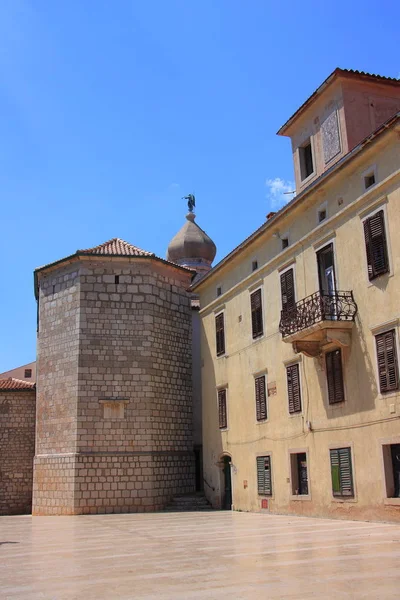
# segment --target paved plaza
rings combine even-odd
[[[335,599],[398,599],[400,594],[400,525],[381,523],[354,522],[233,512],[205,512],[201,513],[140,514],[69,517],[0,517],[0,596],[2,600],[127,599],[249,599],[256,600],[314,598]]]

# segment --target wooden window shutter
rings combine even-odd
[[[250,297],[251,301],[252,330],[252,334],[253,338],[260,337],[263,333],[263,328],[262,307],[262,303],[261,288],[252,293]]]
[[[226,389],[222,389],[218,390],[218,402],[219,424],[219,428],[222,429],[227,428],[227,410],[226,393]]]
[[[354,495],[351,459],[351,448],[341,448],[339,449],[334,449],[330,450],[331,471],[332,485],[332,491],[334,496],[340,496],[353,497]]]
[[[376,345],[380,393],[399,389],[398,363],[397,361],[396,342],[395,330],[391,330],[376,336]]]
[[[264,456],[260,457],[257,457],[257,475],[258,495],[272,495],[272,488],[271,465],[271,461],[270,456]]]
[[[281,288],[282,310],[284,311],[289,311],[295,307],[295,301],[294,278],[294,273],[293,269],[289,269],[289,270],[282,274],[281,273],[280,280]]]
[[[302,408],[301,401],[300,379],[299,374],[299,366],[297,362],[296,364],[287,366],[286,370],[287,374],[287,387],[288,393],[289,413],[292,414],[297,412],[301,412]]]
[[[225,344],[224,321],[224,313],[220,313],[215,317],[216,333],[216,352],[217,356],[223,355],[225,352]]]
[[[381,210],[371,217],[365,220],[363,224],[364,228],[364,235],[365,239],[369,281],[372,280],[380,275],[389,271],[389,265],[387,247],[384,218],[384,211]]]
[[[333,404],[339,402],[345,401],[343,376],[341,350],[337,349],[326,354],[326,370],[328,390],[328,398],[329,404]]]
[[[256,407],[256,415],[257,421],[267,420],[267,413],[266,390],[266,385],[265,376],[260,376],[255,379],[255,385]]]

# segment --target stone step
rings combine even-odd
[[[173,498],[169,504],[165,507],[164,512],[181,512],[204,511],[208,511],[213,510],[211,506],[205,497],[202,493],[196,493],[194,494],[190,494],[177,496]]]

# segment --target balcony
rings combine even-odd
[[[351,340],[351,329],[357,313],[357,305],[354,299],[352,291],[339,291],[328,294],[318,291],[296,303],[293,308],[281,312],[281,318],[279,328],[284,342],[292,343],[295,352],[301,352],[308,356],[314,357],[319,355],[322,350],[334,345],[345,346],[349,345]]]

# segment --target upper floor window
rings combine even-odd
[[[24,377],[27,378],[31,378],[32,376],[32,369],[25,369],[24,373]]]
[[[375,184],[377,180],[376,167],[377,166],[372,166],[366,171],[362,174],[362,179],[365,192],[367,190]]]
[[[216,337],[216,352],[217,356],[222,356],[225,352],[225,342],[224,319],[224,313],[222,312],[215,317]]]
[[[282,237],[281,240],[282,250],[287,248],[289,245],[289,238],[287,237]]]
[[[259,261],[255,260],[253,261],[252,262],[252,271],[254,271],[258,269],[258,262]]]
[[[298,413],[302,411],[301,396],[300,383],[299,368],[299,364],[297,363],[286,367],[288,399],[289,411],[290,414]]]
[[[266,388],[266,379],[264,374],[262,376],[255,378],[255,386],[256,408],[256,415],[257,421],[262,421],[267,419],[267,411]]]
[[[395,331],[394,329],[375,336],[378,368],[378,374],[380,390],[381,393],[393,391],[399,389],[399,381]]]
[[[263,326],[262,305],[262,301],[261,288],[253,292],[250,297],[251,305],[252,331],[253,339],[259,337],[263,334]]]
[[[220,429],[227,429],[227,399],[226,388],[218,390],[218,404],[219,426]]]
[[[280,277],[281,292],[282,308],[283,311],[288,311],[294,308],[296,303],[295,299],[294,278],[294,272],[293,268],[291,268],[281,274]]]
[[[217,297],[222,295],[222,286],[217,286],[216,291],[216,295]]]
[[[387,245],[385,228],[384,213],[383,208],[363,222],[366,250],[369,280],[372,280],[381,275],[389,271],[389,265]]]
[[[314,171],[314,167],[312,149],[311,139],[309,137],[306,141],[299,149],[300,173],[302,181],[309,177]]]
[[[330,404],[341,402],[345,400],[342,364],[341,349],[337,349],[327,353],[325,358],[326,360],[326,369],[328,392],[328,400]]]

